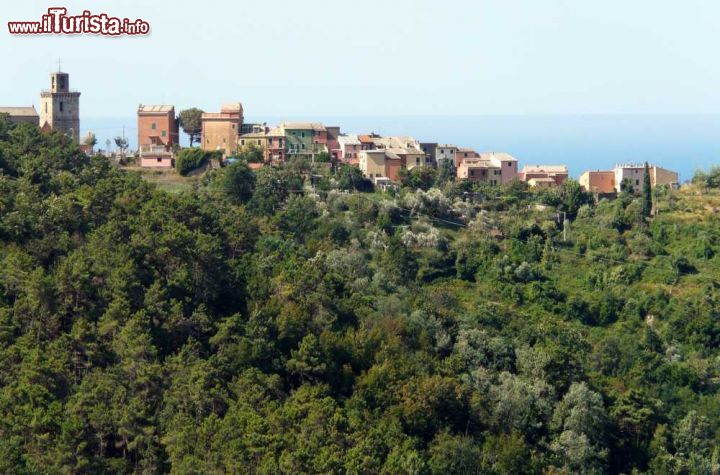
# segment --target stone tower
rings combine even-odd
[[[79,142],[80,129],[79,112],[79,102],[80,92],[71,91],[69,87],[69,74],[58,71],[50,74],[52,88],[41,92],[40,127],[61,131],[70,137]]]

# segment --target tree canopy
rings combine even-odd
[[[320,172],[298,163],[252,171],[242,162],[210,172],[192,191],[170,194],[97,156],[89,157],[65,135],[0,119],[0,473],[463,473],[716,473],[720,456],[720,325],[719,321],[720,220],[706,203],[720,197],[713,189],[673,191],[655,204],[663,210],[655,219],[642,219],[642,197],[623,196],[615,200],[588,201],[572,183],[549,195],[514,184],[488,191],[484,186],[449,181],[427,190],[405,187],[391,194],[346,192],[328,168],[328,191],[312,193],[308,180]],[[573,214],[564,240],[558,210]]]

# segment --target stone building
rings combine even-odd
[[[33,105],[29,107],[0,107],[0,114],[7,114],[11,122],[15,124],[24,123],[29,123],[38,126],[39,124],[39,116]]]
[[[61,131],[78,142],[80,134],[79,103],[80,92],[70,90],[69,79],[69,74],[58,71],[50,74],[51,84],[50,89],[41,92],[41,99],[39,125],[41,128]]]
[[[232,155],[237,151],[239,144],[239,138],[242,133],[243,115],[243,108],[241,103],[224,104],[219,113],[202,113],[202,127],[201,146],[204,151],[222,151],[224,157],[228,157]]]

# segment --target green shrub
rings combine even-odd
[[[198,148],[188,148],[179,151],[176,156],[176,160],[175,162],[177,171],[184,176],[190,172],[202,166],[207,161],[211,154]]]

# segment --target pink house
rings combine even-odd
[[[338,137],[339,154],[338,158],[344,162],[357,164],[359,159],[359,154],[362,149],[362,145],[357,135],[342,135]]]
[[[474,150],[470,148],[457,148],[454,159],[455,160],[454,164],[457,169],[459,167],[463,160],[468,159],[479,158],[479,154]]]
[[[518,160],[508,153],[501,153],[492,152],[488,153],[480,153],[479,158],[488,162],[499,168],[500,174],[500,184],[506,184],[518,178],[518,172],[517,168],[518,164]]]
[[[567,166],[561,165],[526,165],[518,175],[518,178],[522,181],[529,183],[533,179],[551,179],[557,187],[567,180],[569,175]],[[535,183],[539,183],[537,180]]]
[[[327,145],[328,153],[335,159],[340,159],[340,147],[339,143],[340,131],[340,126],[326,126],[327,136]]]

